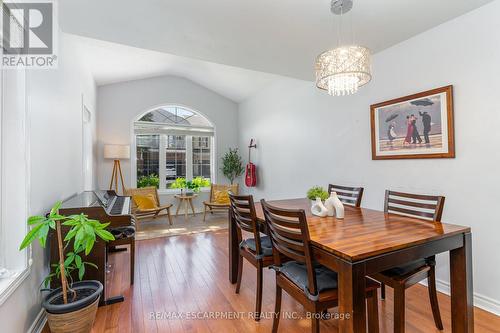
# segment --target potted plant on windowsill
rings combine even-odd
[[[181,195],[185,195],[187,196],[192,195],[199,192],[201,188],[210,186],[210,180],[202,177],[195,177],[192,181],[188,181],[182,177],[178,177],[170,186],[171,189],[181,189]]]
[[[47,312],[49,326],[52,333],[79,332],[83,333],[90,332],[92,328],[103,287],[99,281],[82,281],[85,271],[85,266],[88,265],[97,268],[93,263],[83,261],[82,256],[89,256],[98,237],[106,242],[114,239],[113,235],[104,229],[110,224],[88,219],[85,214],[67,216],[59,215],[60,201],[52,207],[48,216],[32,216],[28,218],[28,223],[32,228],[20,245],[20,251],[38,239],[41,246],[45,247],[50,228],[54,230],[57,238],[59,262],[51,264],[51,270],[43,282],[46,288],[54,278],[60,279],[61,287],[51,291],[43,300],[42,306]],[[69,230],[63,240],[61,226],[68,226]],[[73,282],[71,272],[78,273],[79,282]]]

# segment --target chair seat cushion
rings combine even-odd
[[[305,290],[308,285],[307,269],[305,264],[294,261],[290,261],[283,264],[280,268],[280,272],[284,274],[288,278],[303,290]],[[321,265],[317,264],[314,267],[316,274],[316,280],[317,284],[318,292],[320,292],[332,289],[336,289],[338,286],[338,277],[337,273]]]
[[[260,236],[262,254],[265,256],[271,256],[272,254],[272,244],[270,239],[269,236]],[[253,251],[256,252],[256,243],[254,238],[247,238],[249,239],[245,239],[242,243],[242,245],[247,247]]]
[[[109,229],[109,232],[114,236],[116,240],[121,239],[127,238],[135,236],[135,226],[127,226],[123,227],[118,227]]]
[[[413,261],[401,266],[395,267],[392,268],[381,273],[388,276],[402,276],[412,272],[413,271],[417,270],[419,268],[427,265],[427,263],[425,259],[418,259],[420,260]]]

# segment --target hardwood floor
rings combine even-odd
[[[128,262],[128,254],[124,252],[113,254],[111,259],[113,267],[109,277],[113,281],[112,294],[123,293],[126,298],[125,302],[99,308],[93,332],[214,332],[271,332],[272,322],[271,314],[274,308],[274,271],[264,270],[263,317],[259,324],[247,315],[254,309],[256,280],[255,268],[245,262],[240,295],[235,295],[233,286],[228,281],[228,240],[227,230],[157,239],[138,241],[136,245],[136,266],[135,285],[129,289]],[[407,291],[406,309],[407,313],[406,332],[439,332],[434,325],[426,288],[418,284]],[[310,323],[300,305],[283,293],[282,311],[288,313],[291,318],[281,318],[279,331],[289,333],[310,332]],[[500,317],[476,308],[475,313],[475,326],[478,333],[500,332]],[[392,332],[393,303],[392,290],[388,287],[386,301],[379,301],[380,332]],[[451,332],[450,321],[450,300],[448,296],[439,293],[439,299],[445,330],[441,332]],[[337,332],[337,320],[322,320],[321,332]],[[234,316],[242,315],[242,319],[222,318],[214,318],[219,315]],[[174,316],[177,314],[191,317],[186,319]],[[204,316],[212,317],[205,320]]]

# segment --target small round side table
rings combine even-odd
[[[178,198],[179,202],[176,212],[176,215],[178,215],[180,209],[183,204],[184,204],[184,211],[185,219],[187,219],[188,215],[189,206],[190,206],[193,214],[193,216],[195,216],[195,212],[192,200],[197,197],[197,194],[188,195],[182,194],[178,194],[173,197]]]

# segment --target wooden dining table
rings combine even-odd
[[[365,276],[392,268],[419,259],[449,251],[450,262],[451,311],[452,333],[474,332],[471,232],[469,227],[430,221],[368,209],[345,206],[345,217],[341,219],[313,216],[310,212],[310,201],[306,199],[291,199],[289,200],[269,201],[269,204],[282,208],[303,209],[306,213],[312,248],[313,257],[316,261],[338,273],[339,303],[338,313],[345,315],[345,320],[339,320],[339,333],[366,333]],[[238,263],[238,243],[235,223],[229,212],[229,281],[236,284]],[[264,217],[261,205],[256,203],[256,213],[262,231],[266,232]]]

